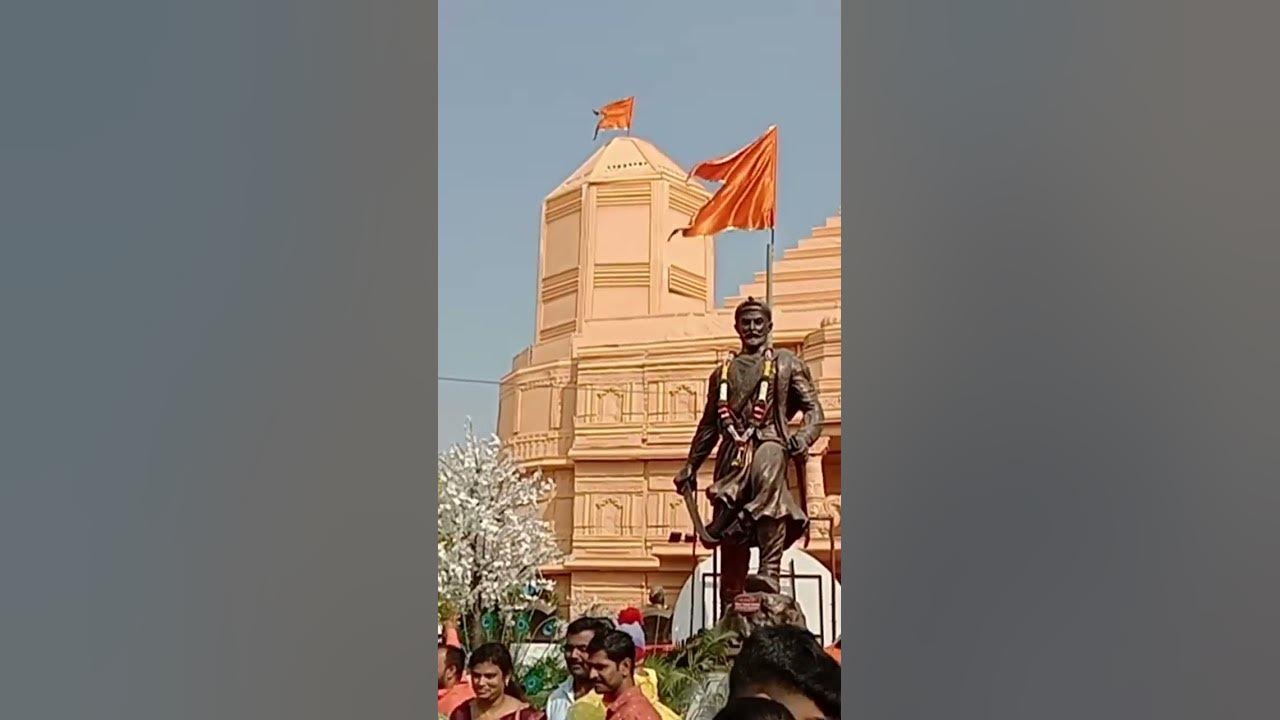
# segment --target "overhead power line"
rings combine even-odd
[[[501,386],[501,381],[495,380],[449,376],[442,376],[438,375],[438,382],[447,382],[461,384],[467,384],[493,386]],[[577,389],[590,386],[584,386],[574,383],[555,384],[554,389]]]
[[[496,385],[500,385],[501,381],[483,379],[467,378],[444,376],[438,376],[438,381],[443,382],[450,382],[466,384]]]

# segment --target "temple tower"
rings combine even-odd
[[[687,172],[647,141],[627,136],[612,138],[545,199],[542,210],[536,331],[536,344],[550,343],[582,331],[584,323],[591,320],[688,313],[706,313],[714,308],[714,238],[706,237],[668,239],[673,230],[687,225],[695,212],[711,196],[702,186],[687,180]]]

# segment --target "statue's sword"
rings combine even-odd
[[[681,493],[693,524],[695,532],[702,544],[709,548],[717,546],[719,542],[719,538],[712,536],[707,530],[702,520],[694,492],[695,483],[691,480],[682,487]]]

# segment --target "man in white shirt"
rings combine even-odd
[[[546,720],[568,720],[570,707],[578,700],[593,691],[593,686],[590,676],[590,668],[587,663],[588,654],[587,648],[596,635],[603,635],[613,629],[609,622],[600,618],[583,617],[574,621],[568,626],[563,647],[564,656],[570,677],[550,694],[546,708]]]

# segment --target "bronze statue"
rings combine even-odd
[[[735,328],[741,341],[741,350],[721,364],[710,376],[705,409],[692,441],[687,461],[674,480],[677,491],[684,495],[703,545],[721,547],[721,601],[726,607],[743,591],[779,592],[782,553],[808,531],[808,517],[787,486],[787,464],[794,461],[802,493],[805,454],[818,436],[822,413],[808,366],[793,353],[771,347],[772,313],[768,306],[750,297],[735,309]],[[694,500],[697,471],[719,443],[720,449],[714,468],[713,484],[706,490],[714,508],[711,522],[703,528]],[[760,547],[760,567],[757,576],[747,577],[751,547]],[[787,425],[798,413],[803,415],[801,425],[791,434]]]

